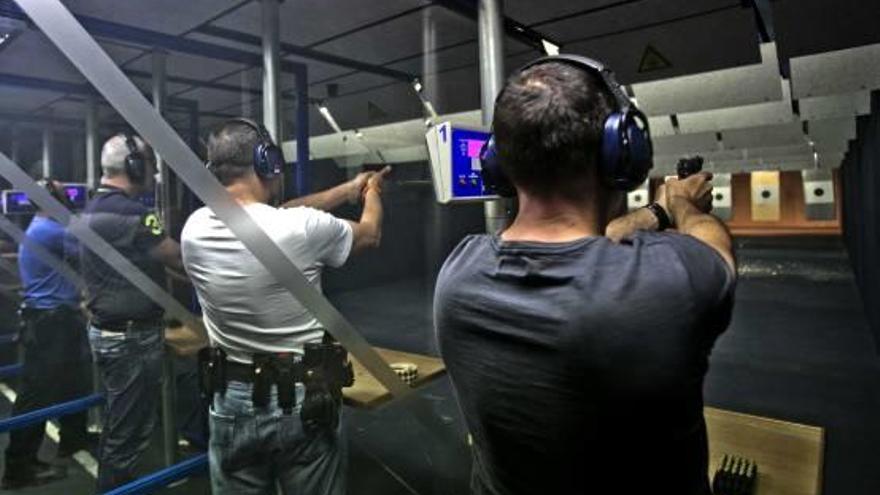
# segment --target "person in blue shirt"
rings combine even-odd
[[[76,254],[76,246],[64,227],[42,212],[37,212],[26,231],[27,241],[19,246],[19,269],[24,294],[21,311],[22,320],[23,370],[12,414],[17,415],[83,396],[90,390],[89,360],[85,321],[79,307],[80,296],[78,286],[45,262],[34,250],[31,243],[37,244],[62,260],[69,259],[68,254]],[[36,457],[43,439],[46,423],[39,423],[32,426],[12,431],[9,446],[6,451],[6,466],[2,482],[3,489],[11,489],[40,484],[62,478],[67,474],[63,466],[44,463]],[[58,458],[68,457],[87,446],[87,414],[82,413],[60,417],[60,437]],[[58,182],[47,178],[40,183],[57,199],[66,203],[66,198]]]

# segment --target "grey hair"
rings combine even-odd
[[[107,177],[113,177],[123,174],[125,170],[125,161],[130,152],[123,134],[118,134],[107,140],[102,149],[101,156],[101,164],[103,175]],[[154,159],[153,150],[145,141],[138,136],[133,136],[137,149],[144,154],[148,161]]]

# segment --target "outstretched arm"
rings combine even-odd
[[[702,172],[681,180],[672,180],[668,185],[668,210],[673,218],[676,228],[680,233],[694,237],[716,250],[727,263],[736,274],[736,266],[731,235],[726,226],[717,218],[707,213],[711,207],[711,195],[712,187],[710,182],[712,175],[706,172]]]
[[[309,207],[329,212],[348,202],[351,203],[356,203],[361,199],[365,187],[369,178],[374,172],[364,172],[359,174],[354,178],[339,185],[323,191],[293,199],[283,204],[281,208],[291,208],[301,206]]]
[[[383,170],[370,176],[364,190],[364,207],[359,222],[351,222],[353,233],[353,243],[352,252],[356,253],[368,248],[375,248],[379,246],[381,241],[383,213],[381,197],[383,182],[386,175],[391,172],[391,168],[387,165]]]
[[[659,229],[659,222],[656,215],[646,208],[639,208],[613,220],[606,227],[605,235],[614,242],[619,242],[639,230],[649,230],[653,231]],[[668,208],[666,198],[666,186],[661,184],[658,188],[655,197],[655,202],[668,213]]]

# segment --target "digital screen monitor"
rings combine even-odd
[[[36,208],[30,201],[27,195],[24,191],[10,190],[4,190],[2,194],[3,210],[4,214],[20,215],[27,214],[32,214],[36,212]]]
[[[485,196],[487,193],[484,188],[481,172],[480,151],[490,135],[488,132],[451,127],[452,175],[452,198],[468,198]]]
[[[84,209],[88,199],[88,187],[84,184],[63,184],[63,190],[74,210],[78,211]]]

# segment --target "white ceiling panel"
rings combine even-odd
[[[854,118],[845,118],[822,120],[810,121],[808,128],[810,138],[817,143],[830,142],[844,142],[851,139],[855,139],[856,135],[856,123]]]
[[[790,62],[794,98],[803,98],[871,90],[880,88],[880,44],[876,44],[794,58]]]
[[[766,148],[791,145],[799,145],[808,141],[803,133],[802,125],[800,121],[794,123],[739,129],[726,130],[722,134],[725,149]]]
[[[676,134],[671,118],[668,116],[657,116],[653,117],[649,117],[648,120],[651,136],[654,138],[664,136],[670,136]]]
[[[681,113],[677,115],[680,132],[685,133],[702,132],[780,124],[792,122],[794,118],[791,103],[791,91],[788,81],[780,78],[783,97],[779,101],[697,112]]]
[[[758,64],[691,75],[631,85],[642,109],[649,115],[669,114],[707,110],[778,101],[783,97],[775,46],[771,43],[761,44],[762,63]]]
[[[683,155],[717,150],[718,148],[716,133],[698,133],[696,134],[685,134],[666,136],[661,136],[653,139],[654,152],[658,155]]]
[[[805,98],[799,99],[800,117],[803,120],[810,120],[831,119],[841,117],[853,117],[859,115],[866,115],[870,114],[870,92],[866,91],[860,91],[855,93],[843,94]]]

